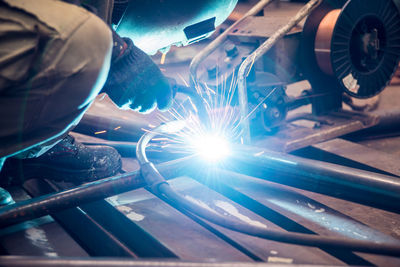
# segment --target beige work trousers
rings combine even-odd
[[[112,38],[110,29],[101,19],[82,8],[56,0],[0,0],[0,159],[16,155],[23,155],[27,157],[36,156],[66,135],[71,128],[76,125],[102,88],[106,79],[109,69],[112,45]]]

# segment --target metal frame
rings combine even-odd
[[[303,19],[310,14],[313,9],[318,6],[321,0],[311,0],[303,7],[301,9],[287,24],[277,31],[244,60],[239,69],[238,74],[238,91],[240,112],[244,143],[249,144],[251,143],[250,130],[248,115],[248,105],[246,83],[246,79],[255,61],[256,61],[263,55],[269,51],[275,44],[278,41],[299,23]]]

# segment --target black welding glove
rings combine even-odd
[[[158,67],[147,54],[135,46],[131,40],[127,38],[121,38],[114,32],[114,46],[113,55],[109,75],[102,92],[106,92],[116,105],[122,108],[128,107],[136,111],[143,113],[148,113],[155,109],[156,105],[161,111],[166,110],[171,106],[173,95],[172,89],[166,77],[163,75]]]

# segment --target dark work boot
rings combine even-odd
[[[3,169],[0,174],[2,181],[12,181],[11,184],[20,184],[31,178],[45,178],[51,180],[77,183],[81,183],[116,175],[121,169],[121,157],[118,152],[114,148],[106,146],[86,146],[74,140],[74,137],[68,135],[51,149],[39,157],[35,158],[23,159],[8,158],[5,163]]]

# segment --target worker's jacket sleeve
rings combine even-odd
[[[112,38],[110,27],[95,15],[82,8],[61,1],[49,0],[0,0],[0,20],[2,21],[0,31],[0,157],[8,157],[47,143],[53,143],[67,133],[80,119],[102,88],[106,80],[111,60]]]

